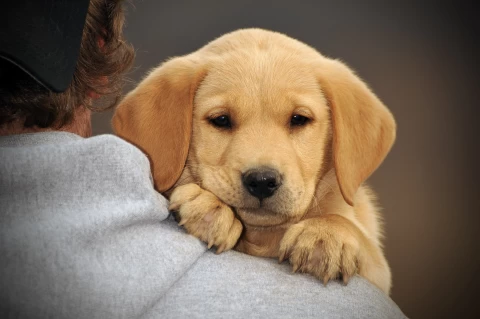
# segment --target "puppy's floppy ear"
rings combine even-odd
[[[384,159],[395,141],[396,125],[392,114],[373,92],[349,68],[339,61],[325,59],[317,73],[320,84],[331,108],[333,131],[333,158],[338,182],[344,199],[348,204],[353,205],[355,193],[360,185],[374,172]]]
[[[159,192],[163,192],[171,188],[181,175],[187,158],[192,128],[193,99],[198,86],[206,73],[205,69],[199,61],[190,55],[171,59],[152,71],[138,86],[125,97],[116,110],[112,122],[115,133],[136,146],[146,153],[150,160],[155,186]]]

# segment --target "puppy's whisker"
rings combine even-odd
[[[317,197],[314,193],[313,198],[314,202],[314,206],[316,209],[319,205],[319,200],[318,202]]]
[[[317,209],[319,206],[319,202],[316,195],[314,194],[312,197],[312,201],[313,201],[309,209]]]
[[[332,192],[335,192],[335,190],[333,186],[328,182],[322,179],[321,181],[320,179],[320,183],[322,183],[326,185]]]

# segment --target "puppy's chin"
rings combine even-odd
[[[271,227],[280,226],[288,223],[292,220],[293,216],[276,212],[263,207],[251,208],[237,208],[233,207],[237,215],[247,228],[250,227]]]

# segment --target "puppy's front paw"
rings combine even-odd
[[[325,285],[331,279],[343,277],[344,284],[348,282],[349,278],[356,274],[358,270],[358,262],[360,250],[359,238],[356,235],[355,227],[351,222],[340,216],[336,215],[327,215],[323,217],[308,219],[289,227],[280,244],[279,255],[280,262],[288,258],[293,267],[294,272],[298,271],[308,273],[322,280]]]
[[[178,224],[185,228],[187,232],[195,236],[208,244],[208,248],[211,248],[214,244],[217,248],[217,254],[233,248],[240,236],[242,231],[242,224],[235,216],[231,208],[218,199],[214,194],[199,187],[198,185],[191,183],[176,188],[171,195],[169,210],[173,211],[177,211],[180,219]]]

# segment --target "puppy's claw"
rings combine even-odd
[[[213,241],[209,241],[207,247],[209,249],[211,249],[214,244],[214,242]]]
[[[175,211],[181,206],[177,203],[170,203],[169,207],[168,208],[169,211]]]
[[[278,262],[281,263],[285,260],[285,251],[284,251],[280,253],[279,257]]]
[[[323,279],[323,283],[325,287],[326,286],[330,279],[329,276],[325,276]]]
[[[299,268],[299,266],[300,265],[297,264],[293,265],[292,272],[295,273],[296,273]]]
[[[289,259],[291,253],[291,249],[285,249],[282,251],[280,251],[279,256],[279,263],[283,262],[285,260]]]
[[[225,244],[222,245],[217,248],[216,254],[220,254],[221,253],[225,250]]]
[[[341,276],[343,277],[343,281],[344,285],[347,285],[350,278],[348,275],[344,274]]]
[[[182,226],[186,224],[187,223],[187,219],[183,219],[177,224],[180,226]]]

